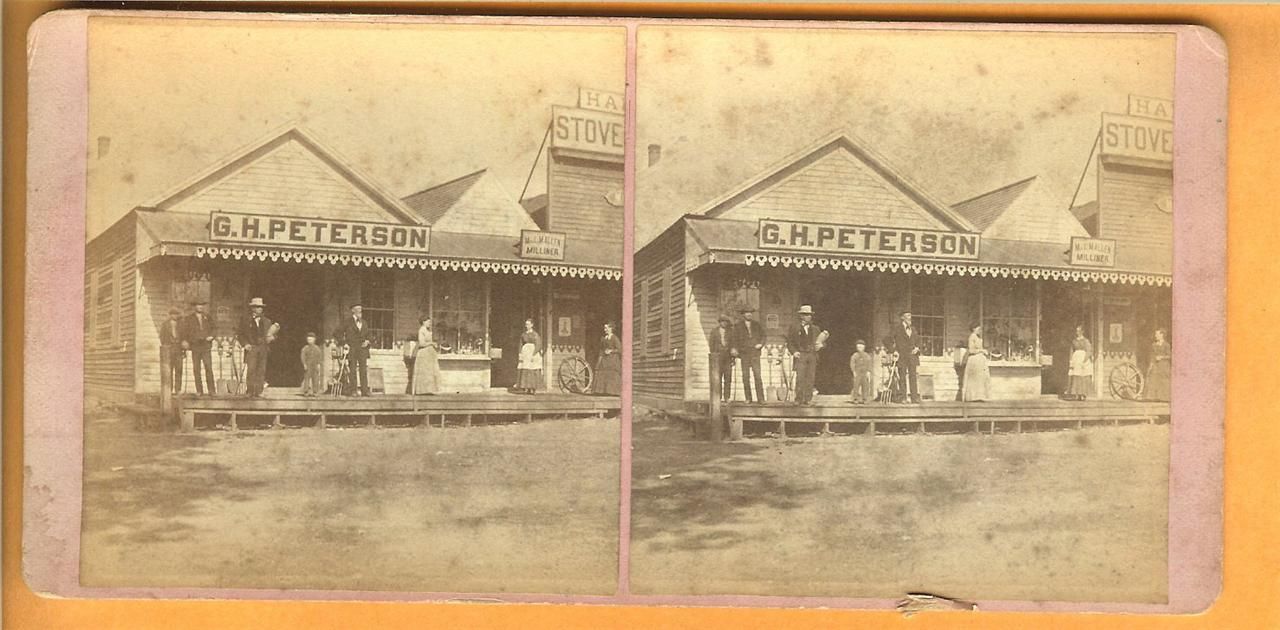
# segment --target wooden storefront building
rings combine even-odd
[[[889,347],[902,310],[910,310],[922,346],[921,385],[927,399],[953,400],[958,387],[951,350],[967,341],[971,323],[983,323],[986,347],[1000,356],[990,363],[993,399],[1020,399],[1060,393],[1066,386],[1069,349],[1075,326],[1083,325],[1095,348],[1095,388],[1105,398],[1107,371],[1126,361],[1143,368],[1154,328],[1169,326],[1171,314],[1171,216],[1162,209],[1173,183],[1167,161],[1127,159],[1105,150],[1099,158],[1099,197],[1084,223],[1061,201],[1047,198],[1036,178],[1028,178],[955,204],[944,204],[853,135],[836,131],[791,155],[701,207],[692,208],[636,253],[633,305],[633,392],[637,404],[677,410],[705,404],[709,396],[709,341],[722,313],[736,319],[744,307],[754,308],[767,336],[761,363],[767,394],[781,387],[792,371],[784,340],[801,304],[813,305],[815,323],[831,333],[827,347],[820,353],[816,386],[820,394],[847,396],[850,386],[849,357],[856,339]],[[734,400],[743,401],[741,371],[736,367]]]

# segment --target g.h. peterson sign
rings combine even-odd
[[[316,247],[327,249],[372,250],[424,254],[429,250],[430,230],[428,226],[322,219],[214,211],[210,213],[209,234],[211,240],[263,244]]]
[[[759,249],[768,249],[923,258],[967,259],[974,260],[978,258],[980,239],[978,234],[950,232],[924,229],[876,227],[766,219],[760,219],[757,232]]]

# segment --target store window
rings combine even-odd
[[[395,339],[394,332],[394,314],[395,295],[393,274],[379,270],[369,270],[361,278],[361,297],[362,315],[371,340],[371,349],[389,349],[393,347]]]
[[[485,304],[485,283],[472,276],[468,277],[461,274],[438,274],[433,277],[431,285],[431,310],[435,337],[443,353],[480,355],[487,354],[486,337],[487,322]]]
[[[981,308],[985,347],[988,351],[999,355],[1008,361],[1036,361],[1036,298],[1034,281],[1025,280],[1001,279],[984,282],[981,296]]]
[[[94,326],[94,342],[105,345],[113,342],[113,335],[116,293],[114,269],[109,268],[97,273],[97,283]]]
[[[921,354],[925,356],[943,356],[946,350],[945,335],[945,299],[943,278],[936,276],[912,276],[910,284],[910,311],[912,315],[912,324],[917,336]]]

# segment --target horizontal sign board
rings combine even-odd
[[[529,259],[563,261],[565,254],[566,235],[562,233],[533,230],[522,230],[521,237],[520,254],[521,258]]]
[[[1116,244],[1115,240],[1078,237],[1073,237],[1071,241],[1070,258],[1070,264],[1076,266],[1099,267],[1114,267]]]
[[[211,240],[247,243],[318,247],[328,249],[374,250],[407,253],[424,254],[429,250],[430,228],[426,226],[312,218],[214,211],[210,213],[209,236]]]
[[[624,94],[579,87],[578,104],[579,108],[589,109],[598,111],[624,114]]]
[[[1136,116],[1104,113],[1102,117],[1101,144],[1101,154],[1105,156],[1115,156],[1140,159],[1165,163],[1171,163],[1173,159],[1173,126],[1171,122]]]
[[[624,148],[624,120],[623,115],[587,109],[554,106],[551,133],[553,147],[622,157]]]
[[[980,240],[979,234],[961,233],[922,229],[873,227],[766,219],[760,219],[758,227],[758,246],[763,249],[789,250],[855,254],[885,255],[918,258],[945,259],[978,259]]]
[[[1173,101],[1166,99],[1147,97],[1136,95],[1129,95],[1127,114],[1134,116],[1145,117],[1173,121]]]

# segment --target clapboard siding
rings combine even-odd
[[[133,389],[134,305],[135,300],[136,218],[131,212],[87,244],[85,264],[84,339],[84,381],[86,394],[90,396],[117,397]],[[105,288],[102,278],[109,278],[111,285],[109,312],[105,318],[99,317],[99,287]]]
[[[1158,209],[1157,202],[1172,193],[1172,176],[1169,170],[1141,168],[1100,161],[1098,203],[1099,238],[1117,240],[1117,250],[1123,251],[1126,245],[1172,247],[1172,215]]]
[[[935,229],[948,229],[946,225],[902,192],[891,185],[869,166],[842,148],[834,145],[830,151],[776,183],[773,187],[749,198],[741,204],[723,211],[720,217],[752,221],[764,218]]]
[[[604,244],[621,244],[623,237],[623,210],[621,205],[613,206],[607,199],[620,199],[623,182],[622,164],[578,159],[554,154],[550,158],[548,177],[548,230],[568,234],[567,247],[595,247]]]
[[[637,396],[673,399],[681,399],[684,389],[685,327],[683,318],[687,292],[684,267],[685,255],[685,224],[681,220],[636,254],[633,288],[633,337],[632,387]],[[654,280],[661,280],[667,283],[663,292],[665,304],[656,306],[667,310],[667,352],[651,344],[646,348],[645,337],[654,338],[653,330],[647,336],[644,320],[649,305],[644,293]]]

